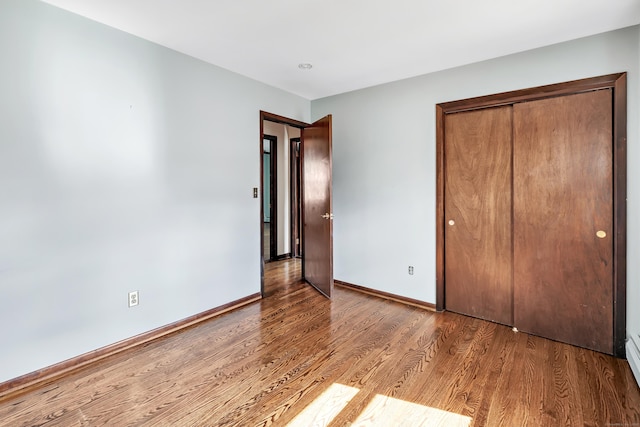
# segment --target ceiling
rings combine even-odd
[[[640,23],[640,0],[314,0],[44,0],[51,4],[243,75],[299,95],[310,100],[501,56],[633,25]],[[313,69],[299,70],[299,63],[312,63]]]

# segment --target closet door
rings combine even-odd
[[[445,241],[446,309],[468,315],[510,325],[512,321],[512,239],[511,205],[512,155],[511,143],[512,133],[512,107],[506,106],[452,114],[446,117],[444,153],[445,187],[444,203],[445,209]]]
[[[522,331],[606,353],[613,352],[613,254],[612,137],[612,92],[607,89],[516,104],[513,108],[514,146],[514,325]]]

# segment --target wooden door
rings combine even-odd
[[[512,277],[511,170],[512,166],[511,135],[511,106],[451,114],[446,117],[444,154],[445,160],[445,241],[446,309],[460,313],[505,324],[512,324]]]
[[[613,254],[612,109],[612,91],[608,89],[527,102],[514,105],[514,298],[515,326],[522,331],[606,353],[613,352]]]
[[[331,138],[332,120],[330,115],[319,120],[302,130],[302,172],[303,226],[303,275],[305,280],[326,296],[331,297],[333,286],[333,252],[332,227],[333,223],[332,204],[332,142]]]

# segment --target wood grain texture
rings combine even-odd
[[[614,74],[537,87],[443,103],[436,105],[436,304],[437,310],[443,310],[446,304],[446,286],[444,246],[444,232],[445,228],[444,201],[445,186],[444,179],[444,123],[447,115],[490,107],[494,107],[567,95],[605,89],[613,90],[613,133],[614,145],[613,186],[614,238],[613,269],[614,291],[613,316],[614,320],[613,345],[613,355],[625,358],[626,326],[626,244],[627,222],[626,202],[627,168],[627,93],[626,72]]]
[[[612,91],[606,89],[597,91],[523,103],[514,105],[514,298],[515,327],[523,331],[611,354],[613,350],[613,231],[612,164]],[[605,237],[598,237],[597,232],[605,232]]]
[[[626,325],[626,315],[627,311],[626,302],[627,240],[626,234],[627,226],[627,83],[626,74],[621,74],[616,81],[613,90],[614,105],[613,118],[613,133],[614,147],[613,158],[614,180],[613,186],[615,232],[614,241],[614,324],[614,356],[625,357],[625,344],[627,336]]]
[[[436,311],[443,311],[445,306],[445,274],[444,270],[445,260],[445,210],[444,206],[445,182],[444,176],[445,164],[444,154],[445,124],[445,110],[439,103],[436,106],[436,222],[435,226],[436,256]]]
[[[335,384],[356,389],[356,393],[338,395],[327,408],[329,413],[341,405],[330,426],[365,425],[401,425],[402,420],[422,421],[418,425],[456,425],[453,421],[467,416],[472,426],[579,426],[632,425],[640,423],[640,392],[626,361],[595,352],[512,331],[508,327],[452,313],[435,313],[337,287],[330,301],[301,281],[299,259],[266,264],[265,299],[164,338],[114,356],[16,398],[0,400],[0,425],[14,426],[285,426],[314,402]]]
[[[626,73],[617,73],[607,75],[553,84],[518,90],[448,102],[439,104],[446,114],[498,106],[511,105],[515,103],[526,102],[571,94],[586,92],[606,88],[613,88],[620,83],[620,79],[626,76]]]
[[[513,296],[512,275],[512,220],[511,216],[512,198],[512,124],[511,120],[512,108],[508,106],[451,114],[445,118],[445,202],[445,241],[446,309],[468,315],[509,325],[513,322],[512,300]]]
[[[332,177],[332,116],[328,115],[302,130],[301,154],[303,230],[303,272],[304,278],[326,296],[331,297],[333,288],[333,244]]]

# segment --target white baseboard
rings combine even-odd
[[[627,341],[626,346],[626,353],[629,364],[637,382],[640,387],[640,336],[636,335],[632,335],[632,337]]]

